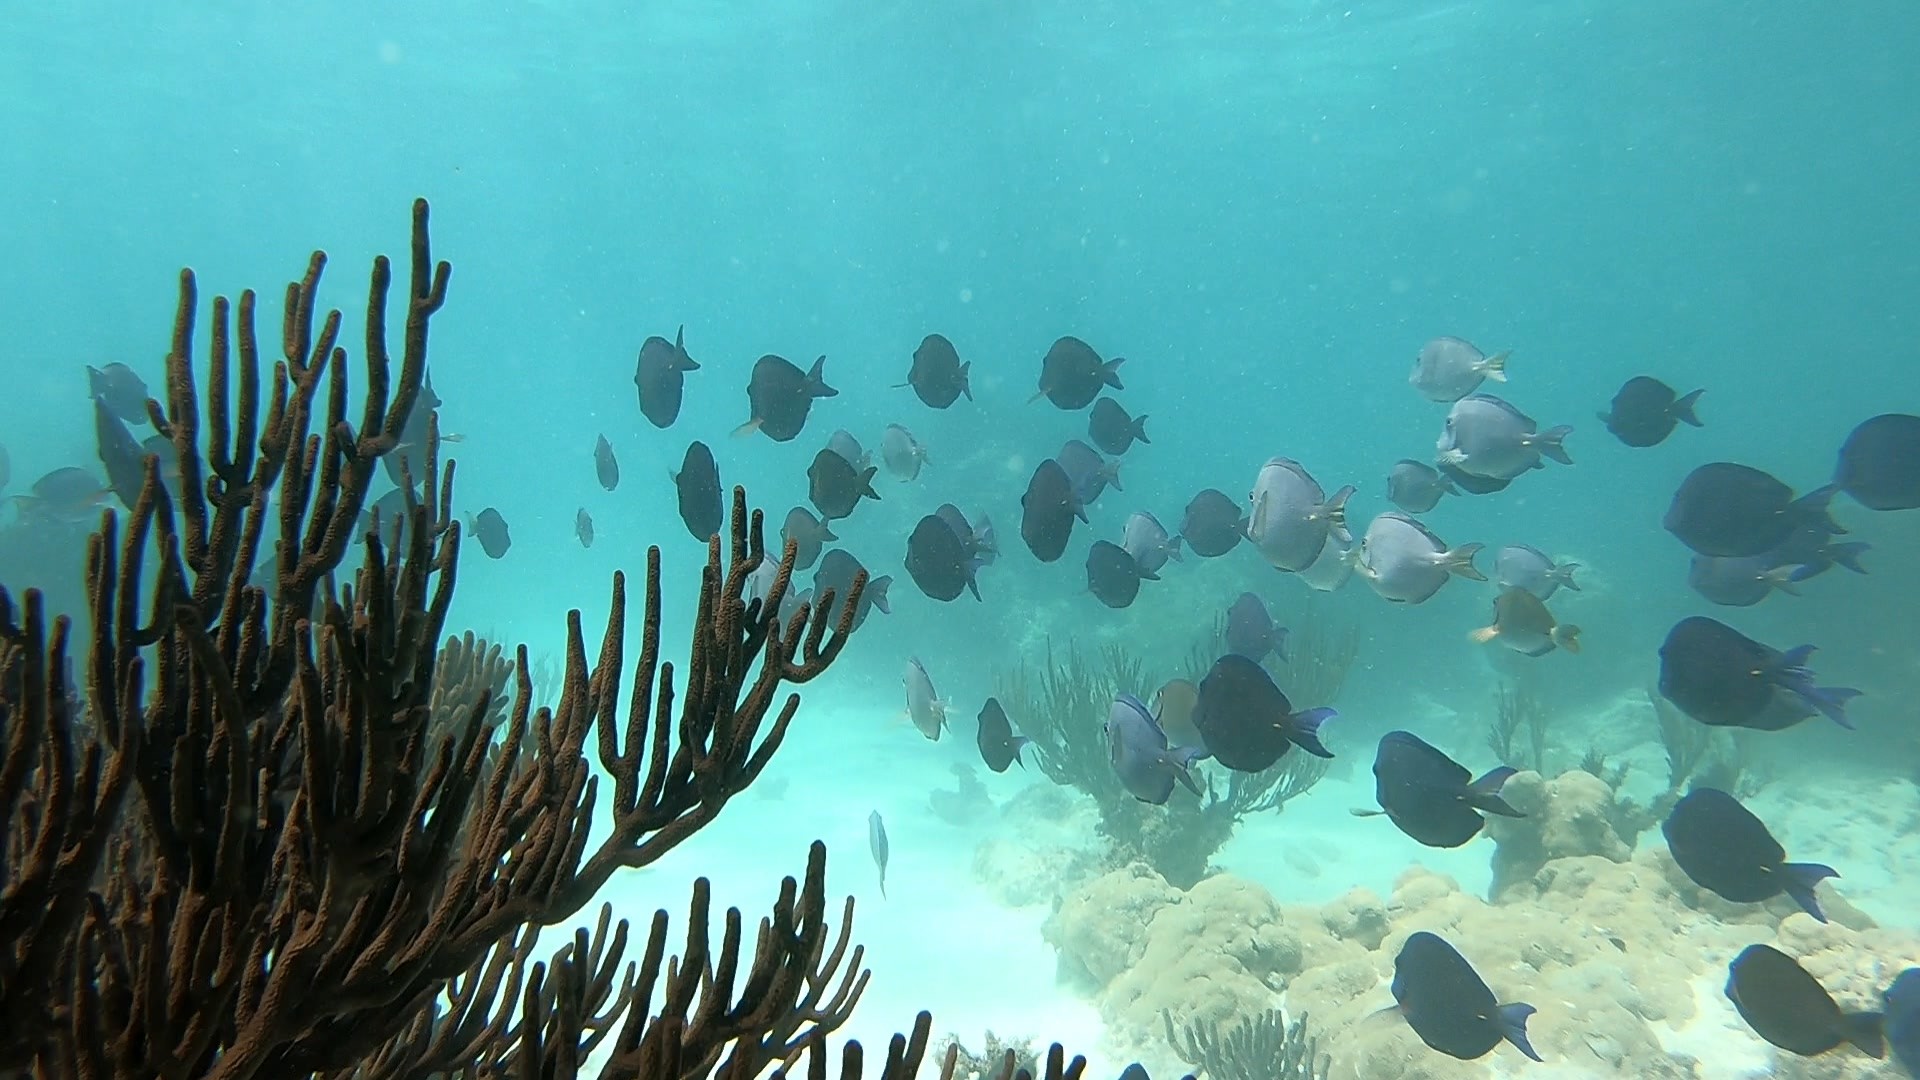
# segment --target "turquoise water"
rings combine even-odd
[[[967,875],[975,841],[927,823],[924,793],[971,756],[971,718],[996,679],[1049,635],[1176,657],[1242,587],[1263,590],[1284,622],[1307,594],[1245,552],[1173,573],[1117,615],[1084,595],[1083,550],[1141,507],[1173,528],[1189,495],[1208,485],[1240,498],[1267,456],[1300,458],[1328,488],[1356,483],[1355,528],[1384,508],[1384,468],[1427,453],[1444,412],[1404,385],[1419,344],[1445,332],[1513,353],[1506,393],[1544,425],[1573,424],[1572,458],[1496,497],[1448,500],[1427,519],[1449,542],[1527,543],[1582,563],[1586,592],[1556,609],[1585,628],[1584,654],[1542,659],[1535,692],[1567,715],[1597,716],[1651,682],[1657,645],[1678,617],[1707,611],[1776,646],[1817,642],[1822,683],[1863,688],[1851,734],[1818,720],[1766,739],[1784,789],[1913,778],[1920,522],[1843,503],[1835,513],[1874,547],[1866,577],[1838,571],[1750,610],[1712,609],[1686,587],[1686,551],[1659,527],[1668,497],[1689,468],[1720,458],[1769,469],[1802,492],[1825,482],[1847,430],[1880,411],[1920,411],[1914,309],[1920,290],[1920,8],[1882,3],[1164,3],[311,5],[67,3],[9,11],[0,35],[0,422],[17,493],[45,471],[94,461],[81,365],[125,361],[156,384],[181,265],[194,267],[204,296],[255,287],[272,303],[315,246],[331,254],[325,302],[345,308],[355,357],[365,266],[376,251],[403,256],[410,199],[432,200],[434,250],[456,267],[431,350],[464,511],[495,505],[513,525],[515,549],[497,562],[468,547],[451,622],[557,654],[567,607],[600,626],[610,573],[666,548],[670,627],[686,623],[702,551],[677,521],[668,474],[696,436],[774,520],[806,494],[805,462],[836,427],[875,448],[882,425],[907,423],[934,460],[915,486],[888,481],[840,535],[878,573],[896,573],[907,532],[941,500],[993,515],[1007,555],[979,581],[985,603],[934,604],[899,579],[892,614],[813,689],[782,765],[783,809],[742,798],[716,830],[769,850],[761,872],[713,871],[754,912],[817,835],[835,851],[835,891],[867,892],[866,810],[880,805],[895,824],[892,875]],[[1458,581],[1418,608],[1389,607],[1357,583],[1324,602],[1364,640],[1342,698],[1336,779],[1361,779],[1379,733],[1429,723],[1471,765],[1501,671],[1464,634],[1486,621],[1489,591]],[[1084,430],[1085,416],[1027,404],[1047,343],[1069,332],[1126,358],[1124,400],[1152,431],[1061,562],[1043,567],[1018,545],[1019,495],[1035,463]],[[793,444],[727,434],[747,419],[746,370],[761,352],[826,363],[834,387]],[[1618,445],[1594,418],[1623,380],[1644,372],[1704,395],[1704,427],[1642,452]],[[683,324],[698,371],[672,431],[645,426],[630,395],[638,342]],[[977,403],[933,413],[898,387],[920,336],[937,330],[972,361]],[[930,747],[892,718],[906,654],[923,656],[955,714],[954,736]],[[917,984],[872,941],[884,991],[862,1007],[859,1035],[891,1031],[955,988]],[[40,585],[77,610],[79,554],[0,568],[6,586]],[[682,851],[635,904],[678,909],[695,856]],[[593,435],[613,441],[625,479],[610,495],[591,474]],[[1365,883],[1384,894],[1414,849],[1391,846]],[[1326,881],[1281,899],[1324,904],[1355,882]],[[1263,880],[1262,854],[1242,846],[1231,870]],[[936,909],[964,942],[970,901]],[[582,505],[599,532],[590,551],[571,538]],[[1028,781],[985,775],[1003,800]]]

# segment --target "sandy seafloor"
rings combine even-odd
[[[1028,784],[1050,784],[1038,771],[977,772],[996,808],[965,825],[950,824],[930,809],[928,791],[955,786],[952,764],[971,751],[971,711],[955,708],[955,730],[932,752],[899,714],[873,706],[841,707],[824,691],[807,693],[797,731],[763,778],[695,838],[650,868],[619,874],[600,896],[637,924],[663,906],[674,918],[670,948],[678,952],[691,879],[705,873],[719,905],[739,905],[752,927],[770,906],[782,875],[802,872],[809,842],[821,838],[829,847],[830,919],[837,930],[842,897],[856,897],[855,942],[863,945],[874,977],[855,1015],[834,1040],[860,1039],[874,1064],[895,1031],[908,1031],[919,1009],[932,1011],[935,1047],[951,1032],[976,1052],[986,1031],[1043,1045],[1056,1039],[1089,1059],[1091,1078],[1115,1077],[1131,1059],[1114,1056],[1096,1006],[1056,979],[1056,950],[1041,935],[1050,904],[1006,907],[975,870],[975,851],[993,837],[1046,847],[1092,819],[1090,815],[1053,824],[1003,816],[999,811]],[[1215,868],[1256,881],[1283,904],[1323,905],[1358,886],[1388,898],[1398,877],[1415,864],[1452,877],[1469,893],[1485,897],[1493,844],[1484,835],[1463,848],[1446,851],[1416,847],[1382,818],[1357,818],[1348,810],[1373,806],[1369,753],[1349,752],[1350,759],[1282,812],[1247,819],[1214,859]],[[1790,860],[1830,862],[1843,872],[1835,889],[1885,927],[1920,929],[1914,882],[1895,879],[1894,862],[1920,863],[1920,837],[1856,813],[1860,777],[1838,772],[1768,786],[1748,802],[1786,844]],[[1717,962],[1693,981],[1698,1013],[1682,1026],[1653,1025],[1665,1049],[1697,1057],[1702,1080],[1769,1076],[1770,1049],[1746,1028],[1722,993],[1725,965]],[[1526,1060],[1505,1046],[1480,1061],[1489,1076],[1562,1077],[1623,1074]],[[866,818],[874,808],[883,812],[892,845],[886,898],[881,897],[868,847]],[[1660,746],[1636,745],[1627,755],[1647,784],[1665,773]],[[1908,781],[1889,779],[1874,798],[1920,808],[1920,795]],[[1657,824],[1640,835],[1638,849],[1664,844]],[[1384,980],[1375,992],[1382,1009],[1393,1004]],[[1531,1000],[1545,1012],[1554,1004],[1538,996]]]

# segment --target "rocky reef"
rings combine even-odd
[[[1092,874],[1062,889],[1043,932],[1059,953],[1062,977],[1098,1005],[1117,1055],[1140,1058],[1153,1071],[1183,1067],[1166,1035],[1174,1027],[1248,1024],[1277,1006],[1307,1017],[1329,1080],[1468,1080],[1540,1069],[1504,1046],[1478,1061],[1461,1062],[1427,1048],[1394,1010],[1389,988],[1395,956],[1409,934],[1426,929],[1455,943],[1503,1000],[1536,1005],[1531,1041],[1559,1075],[1665,1078],[1765,1075],[1843,1079],[1891,1076],[1888,1066],[1846,1049],[1808,1060],[1776,1050],[1745,1029],[1722,994],[1728,962],[1746,945],[1765,941],[1797,958],[1847,1009],[1877,1009],[1879,990],[1902,968],[1920,963],[1920,936],[1879,926],[1828,882],[1819,893],[1831,923],[1819,924],[1782,896],[1764,904],[1731,904],[1689,882],[1652,832],[1637,851],[1615,824],[1626,805],[1600,776],[1574,768],[1551,779],[1525,772],[1508,784],[1509,800],[1530,815],[1490,829],[1496,877],[1491,901],[1464,891],[1456,880],[1413,863],[1384,897],[1360,888],[1318,907],[1281,904],[1259,883],[1218,873],[1183,891],[1141,863]],[[1008,876],[1016,861],[984,857],[978,868]]]

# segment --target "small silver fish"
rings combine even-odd
[[[1473,557],[1484,545],[1472,543],[1451,549],[1431,531],[1410,516],[1395,510],[1379,514],[1370,524],[1361,543],[1361,554],[1356,569],[1380,595],[1388,601],[1417,604],[1431,597],[1454,575],[1485,581],[1485,576],[1472,564]]]
[[[883,432],[881,447],[882,460],[887,472],[904,483],[916,479],[922,467],[929,461],[926,449],[907,429],[897,424],[889,424]]]
[[[1330,534],[1319,555],[1306,569],[1299,572],[1300,579],[1316,590],[1326,592],[1337,591],[1349,581],[1353,573],[1358,555],[1358,545],[1343,542]]]
[[[1496,479],[1512,479],[1532,469],[1543,468],[1543,456],[1568,465],[1574,464],[1561,444],[1573,428],[1562,425],[1540,433],[1532,419],[1501,398],[1473,393],[1454,403],[1436,445],[1440,461],[1471,475]]]
[[[798,572],[812,567],[819,558],[825,543],[838,540],[828,524],[803,507],[796,506],[789,510],[780,533],[782,542],[792,541],[796,547],[794,570]]]
[[[593,522],[589,511],[583,507],[578,509],[576,516],[575,529],[576,537],[583,548],[591,549],[595,536]]]
[[[1387,496],[1396,506],[1409,513],[1424,513],[1433,509],[1443,495],[1460,493],[1454,482],[1429,464],[1410,459],[1401,459],[1390,469],[1387,480]]]
[[[1246,534],[1269,564],[1282,571],[1297,572],[1305,569],[1316,560],[1330,535],[1344,543],[1352,542],[1345,520],[1345,506],[1355,489],[1349,484],[1330,497],[1296,460],[1279,457],[1270,458],[1259,471],[1249,497],[1251,508]]]
[[[1538,549],[1525,544],[1509,544],[1497,551],[1495,562],[1495,581],[1502,587],[1518,587],[1526,590],[1543,601],[1547,600],[1562,587],[1578,592],[1582,590],[1572,577],[1579,564],[1570,562],[1558,564]]]
[[[1408,382],[1428,400],[1445,403],[1455,401],[1472,392],[1486,379],[1506,382],[1505,366],[1510,353],[1503,351],[1489,357],[1471,343],[1457,337],[1441,336],[1427,342],[1416,357]]]
[[[1130,694],[1121,694],[1113,702],[1105,728],[1109,746],[1111,764],[1126,790],[1138,800],[1157,805],[1164,804],[1171,795],[1176,778],[1197,795],[1201,792],[1188,770],[1190,764],[1204,755],[1205,751],[1194,746],[1169,748],[1167,737],[1144,704]]]
[[[1133,557],[1139,569],[1145,573],[1156,574],[1170,560],[1183,561],[1180,537],[1170,535],[1150,512],[1136,511],[1126,519],[1121,547]]]
[[[868,821],[870,851],[878,870],[880,894],[886,898],[886,873],[889,857],[889,843],[881,814],[875,810],[870,812]]]
[[[1690,561],[1688,585],[1710,602],[1723,606],[1745,607],[1760,603],[1777,591],[1800,596],[1798,583],[1810,575],[1805,565],[1774,565],[1770,554],[1739,557],[1716,557],[1695,554]]]
[[[1065,443],[1055,459],[1068,476],[1072,487],[1083,505],[1092,505],[1109,485],[1116,491],[1124,491],[1120,476],[1121,459],[1104,457],[1084,441],[1074,439]]]
[[[939,741],[942,728],[946,725],[946,703],[938,699],[934,687],[926,670],[917,657],[911,657],[902,678],[906,689],[906,710],[915,727],[930,741]]]
[[[871,454],[863,449],[858,440],[850,433],[843,429],[838,429],[829,437],[826,448],[842,458],[858,472],[864,471],[871,463]]]

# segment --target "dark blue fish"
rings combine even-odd
[[[1680,421],[1695,427],[1703,426],[1693,409],[1704,390],[1698,389],[1679,397],[1672,388],[1660,380],[1647,376],[1635,376],[1627,381],[1613,398],[1609,412],[1598,414],[1608,431],[1629,447],[1642,448],[1654,446],[1665,440]]]
[[[1270,652],[1283,662],[1287,660],[1285,649],[1288,630],[1275,624],[1262,600],[1252,592],[1243,592],[1229,608],[1226,619],[1225,642],[1229,651],[1260,663]]]
[[[1758,903],[1784,892],[1817,921],[1827,922],[1815,898],[1815,888],[1821,880],[1839,876],[1833,868],[1821,864],[1785,862],[1785,850],[1762,822],[1727,792],[1708,787],[1696,787],[1676,803],[1661,827],[1675,862],[1694,883],[1736,903]]]
[[[1884,1035],[1895,1061],[1911,1076],[1920,1077],[1920,968],[1908,968],[1901,972],[1884,992]]]
[[[1509,817],[1525,817],[1502,800],[1499,789],[1518,771],[1502,764],[1475,780],[1465,768],[1436,748],[1406,731],[1391,731],[1381,738],[1373,768],[1376,779],[1376,799],[1385,815],[1408,836],[1430,847],[1451,848],[1463,845],[1479,833],[1483,825],[1482,811]],[[1360,816],[1373,816],[1370,811],[1353,811]]]
[[[1336,714],[1334,709],[1322,707],[1296,711],[1262,666],[1243,656],[1231,653],[1221,656],[1201,682],[1192,721],[1205,742],[1205,748],[1221,764],[1236,771],[1259,772],[1271,766],[1295,744],[1314,756],[1333,758],[1320,739],[1319,728]]]
[[[1851,432],[1840,450],[1833,483],[1863,506],[1877,511],[1920,508],[1920,416],[1890,413],[1874,417],[1860,424]]]
[[[1788,540],[1797,530],[1809,524],[1823,528],[1830,534],[1846,533],[1827,512],[1837,487],[1824,487],[1796,499],[1790,486],[1762,470],[1731,462],[1711,462],[1690,472],[1676,491],[1662,522],[1664,528],[1698,554],[1728,557],[1761,555]]]
[[[1535,1062],[1542,1060],[1527,1040],[1526,1021],[1537,1010],[1527,1003],[1498,1004],[1495,995],[1463,956],[1444,940],[1424,930],[1410,935],[1396,958],[1391,991],[1409,1025],[1428,1047],[1461,1060],[1476,1060],[1506,1040]]]
[[[1781,730],[1821,712],[1843,727],[1853,729],[1844,712],[1847,702],[1861,693],[1853,688],[1816,687],[1813,674],[1805,665],[1816,647],[1805,644],[1783,653],[1739,633],[1722,622],[1703,616],[1691,616],[1675,624],[1660,649],[1661,666],[1658,686],[1660,693],[1694,720],[1713,726],[1733,726],[1761,730]]]
[[[1885,1056],[1882,1013],[1844,1013],[1826,989],[1791,957],[1767,945],[1755,944],[1742,951],[1730,965],[1724,992],[1744,1020],[1762,1038],[1777,1047],[1804,1056],[1818,1056],[1849,1042],[1876,1060]]]
[[[1010,721],[997,698],[989,697],[978,714],[976,742],[984,763],[995,773],[1003,773],[1011,764],[1024,764],[1020,757],[1020,750],[1032,741],[1027,737],[1013,734]]]

